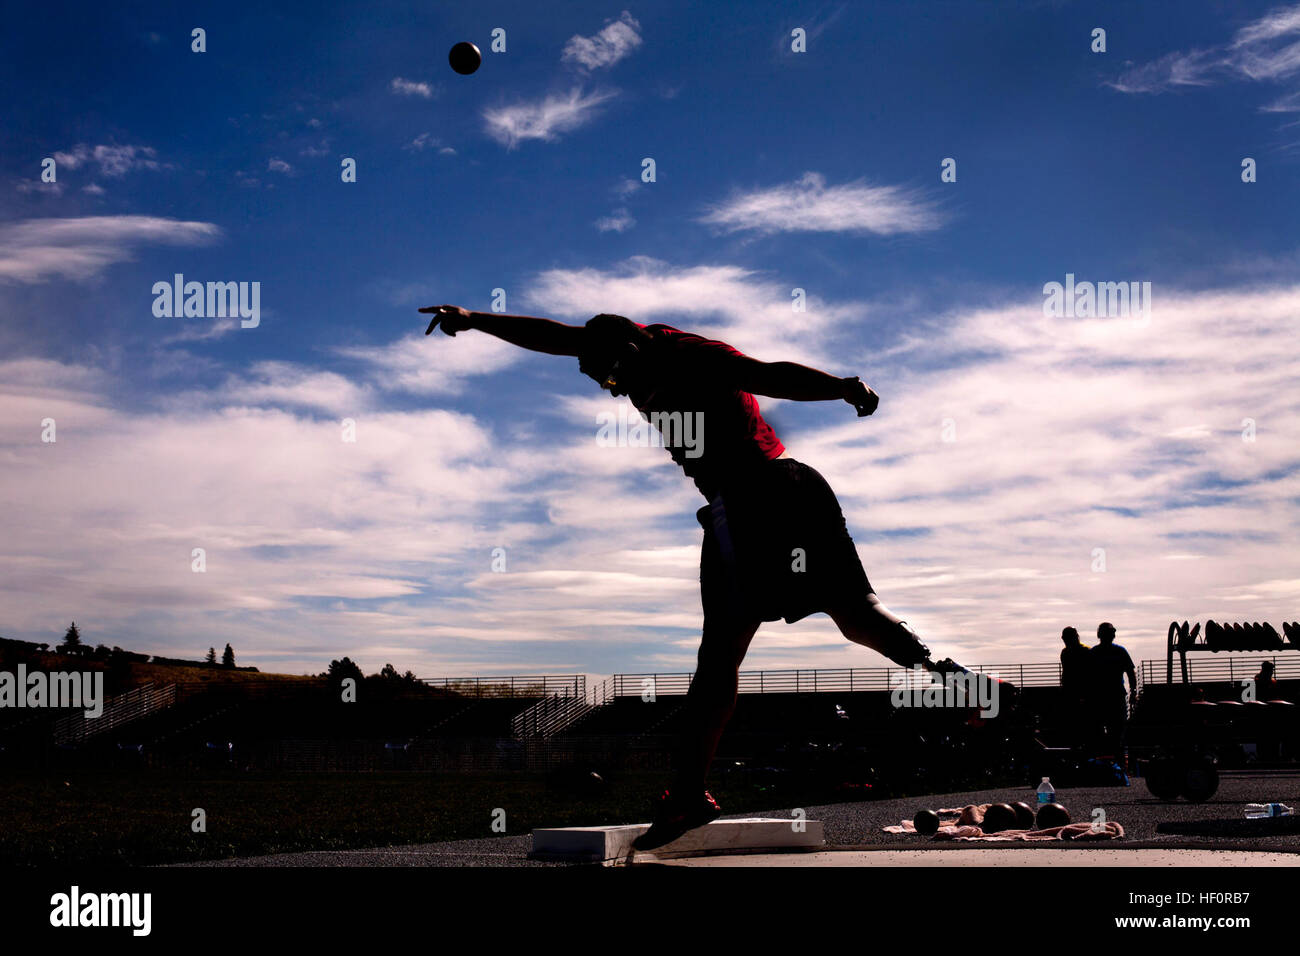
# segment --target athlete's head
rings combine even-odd
[[[650,335],[640,326],[625,317],[611,314],[599,314],[585,324],[586,340],[583,352],[579,357],[580,370],[615,395],[626,394],[640,371],[641,350],[651,339]]]

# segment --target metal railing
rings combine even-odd
[[[1201,682],[1241,681],[1253,678],[1259,673],[1262,664],[1269,660],[1275,664],[1275,676],[1277,680],[1300,679],[1300,659],[1278,652],[1275,657],[1271,652],[1261,656],[1234,656],[1228,652],[1221,652],[1212,658],[1189,658],[1186,663],[1188,683]],[[1142,660],[1140,668],[1140,675],[1143,683],[1167,683],[1168,670],[1166,660]]]
[[[568,693],[555,694],[528,707],[511,720],[512,734],[517,738],[545,738],[557,735],[595,711],[619,698],[653,696],[683,696],[688,692],[694,672],[614,674],[587,689],[574,684]],[[739,675],[739,692],[743,694],[791,694],[878,692],[927,684],[932,680],[928,674],[919,675],[914,669],[893,668],[860,668],[742,671]],[[972,668],[975,672],[1008,680],[1020,687],[1059,687],[1061,670],[1059,662],[979,666]]]
[[[512,718],[511,730],[514,737],[547,737],[558,733],[575,723],[596,707],[584,697],[566,697],[554,696],[537,702]]]
[[[512,733],[516,738],[553,736],[568,728],[589,714],[607,705],[615,699],[618,675],[613,675],[594,685],[588,691],[584,680],[577,694],[557,695],[537,702],[512,718]]]
[[[432,687],[439,687],[465,696],[478,697],[548,697],[558,695],[564,697],[586,697],[586,675],[573,675],[553,675],[443,678],[421,678],[421,682]]]
[[[82,711],[59,719],[54,726],[53,736],[56,743],[65,744],[79,742],[114,729],[174,705],[177,699],[175,683],[157,689],[151,684],[146,684],[107,700],[99,717],[87,717]]]
[[[739,677],[739,693],[804,693],[889,691],[913,679],[915,672],[904,668],[856,668],[741,671]],[[652,690],[656,697],[687,694],[694,673],[671,673],[617,674],[608,679],[610,697],[642,696]],[[973,666],[972,671],[1005,679],[1020,687],[1059,687],[1061,670],[1059,662],[1040,663]]]
[[[592,687],[589,698],[594,707],[602,707],[613,701],[617,695],[615,691],[618,675],[612,675]]]

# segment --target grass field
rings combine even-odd
[[[6,809],[0,840],[0,865],[103,864],[142,865],[293,851],[356,848],[493,836],[493,810],[504,809],[507,834],[522,834],[538,826],[635,822],[648,818],[648,801],[663,783],[659,775],[626,775],[611,782],[599,796],[550,785],[542,775],[306,774],[181,776],[148,772],[129,774],[15,775],[0,781],[0,805]],[[813,794],[784,794],[748,785],[713,790],[726,811],[735,813],[811,801]],[[206,811],[207,833],[191,832],[192,810]]]

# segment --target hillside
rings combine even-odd
[[[148,655],[112,655],[106,658],[74,656],[41,649],[25,642],[0,640],[0,669],[12,670],[21,662],[30,670],[54,671],[104,671],[112,693],[151,682],[156,684],[181,683],[198,683],[231,684],[249,682],[319,682],[320,677],[225,668],[219,666],[189,665],[168,662],[162,663],[129,659]]]

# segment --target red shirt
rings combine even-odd
[[[749,469],[778,457],[786,450],[770,426],[763,420],[755,396],[735,386],[735,359],[746,357],[727,344],[661,324],[640,326],[653,336],[653,342],[642,351],[649,381],[645,388],[628,395],[634,406],[658,428],[671,455],[709,500],[734,481],[742,480]]]

